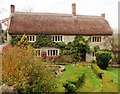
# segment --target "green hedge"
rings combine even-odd
[[[104,72],[96,65],[98,64],[91,64],[91,67],[97,75],[98,76],[101,78],[102,78],[102,74],[104,74]]]
[[[103,85],[102,92],[118,92],[116,85],[114,84],[112,78],[107,74],[102,74],[102,81]]]
[[[66,80],[66,83],[63,83],[63,87],[65,87],[66,88],[68,92],[76,92],[77,88],[78,88],[84,83],[86,78],[85,74],[84,72],[81,76],[76,78],[75,76],[74,78],[70,80]]]

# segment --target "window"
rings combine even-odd
[[[61,35],[54,35],[53,37],[52,35],[52,40],[55,42],[59,42],[63,41],[63,36]]]
[[[101,36],[94,36],[90,38],[90,42],[101,42]]]
[[[95,52],[92,52],[92,56],[94,57],[95,56]]]
[[[34,35],[27,35],[28,40],[31,42],[35,42],[36,40],[36,36]]]
[[[40,57],[41,57],[41,50],[39,49],[35,49],[35,56]]]
[[[47,50],[47,55],[50,56],[55,56],[59,55],[59,50]]]

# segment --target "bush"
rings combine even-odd
[[[97,65],[102,69],[106,69],[108,66],[108,64],[110,60],[112,57],[112,56],[111,52],[107,51],[99,51],[97,52],[96,53],[96,57]]]
[[[91,64],[91,67],[97,75],[98,77],[102,78],[102,74],[105,73],[96,65],[98,64]]]
[[[39,92],[43,93],[45,92],[49,92],[54,90],[55,83],[54,82],[55,80],[54,75],[48,67],[45,67],[44,62],[41,61],[40,58],[34,57],[33,54],[34,51],[30,49],[27,49],[27,50],[24,48],[20,49],[19,47],[10,47],[8,46],[3,48],[2,63],[3,75],[2,73],[3,83],[6,83],[7,85],[15,87],[21,94],[21,92],[28,93]]]
[[[63,88],[64,86],[68,91],[69,92],[75,92],[76,90],[76,86],[73,84],[69,82],[67,82],[63,84]]]
[[[67,82],[63,84],[63,88],[64,86],[68,91],[69,92],[76,92],[76,89],[82,85],[85,81],[86,77],[84,72],[79,78],[78,76],[72,77],[72,79],[65,81]]]

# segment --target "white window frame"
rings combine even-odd
[[[57,42],[64,42],[64,36],[62,35],[52,35],[52,41]]]
[[[41,49],[34,49],[35,53],[36,58],[37,57],[41,57]]]
[[[27,35],[27,37],[30,43],[31,42],[35,42],[36,40],[36,35]],[[31,38],[31,39],[30,40],[30,38]]]
[[[102,36],[91,36],[90,38],[90,42],[102,42]]]
[[[47,52],[47,56],[58,56],[59,54],[59,49],[48,49]],[[54,52],[55,50],[55,54]]]

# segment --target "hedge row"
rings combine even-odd
[[[102,74],[102,84],[103,82],[102,92],[118,92],[116,85],[114,84],[112,79],[109,75],[105,74]]]
[[[102,78],[102,74],[104,74],[104,72],[96,65],[98,64],[92,64],[91,67],[97,75],[98,77]]]
[[[76,89],[82,85],[85,81],[86,75],[85,77],[85,73],[83,73],[82,76],[77,78],[78,79],[72,80],[67,80],[66,83],[62,84],[64,85],[62,86],[66,88],[68,92],[76,92]]]
[[[102,91],[103,92],[117,92],[117,88],[113,82],[113,80],[108,74],[104,74],[104,72],[96,65],[98,64],[92,64],[91,67],[97,75],[101,78],[102,78],[102,84],[103,82],[102,86],[103,84]]]

